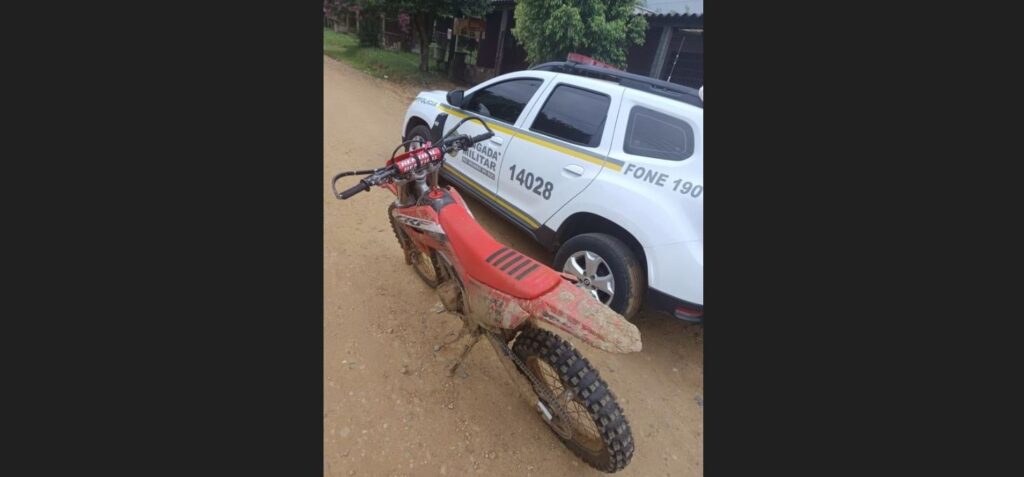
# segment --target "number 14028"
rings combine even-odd
[[[520,168],[518,170],[518,175],[516,172],[517,168],[515,164],[510,167],[510,180],[518,183],[522,186],[540,196],[546,200],[550,199],[553,189],[553,183]]]

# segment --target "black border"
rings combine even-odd
[[[730,8],[708,2],[705,81],[709,88],[705,137],[707,160],[705,305],[707,309],[705,372],[705,459],[707,475],[750,475],[767,472],[803,475],[921,474],[927,468],[948,470],[964,458],[968,473],[978,473],[968,448],[980,442],[954,436],[978,434],[957,428],[959,422],[982,418],[949,416],[980,409],[962,406],[946,386],[972,373],[950,363],[946,353],[968,361],[970,341],[988,346],[991,335],[975,326],[987,299],[976,298],[968,283],[981,276],[948,257],[991,250],[990,244],[970,243],[987,234],[961,223],[991,203],[969,205],[973,192],[955,197],[941,192],[948,184],[988,184],[975,176],[987,146],[965,131],[941,133],[951,117],[978,119],[988,115],[961,112],[990,83],[973,68],[953,68],[953,58],[970,58],[995,42],[967,46],[979,28],[945,48],[930,41],[947,33],[946,24],[975,24],[971,11],[895,6],[854,8],[826,2],[752,3]]]
[[[23,427],[8,426],[14,441],[41,448],[42,456],[28,459],[22,468],[104,473],[190,475],[322,475],[322,431],[323,201],[322,16],[320,1],[242,5],[197,3],[70,6],[39,12],[7,12],[31,31],[13,32],[27,64],[6,63],[11,75],[28,79],[9,91],[26,100],[21,110],[9,108],[21,124],[39,126],[38,135],[7,130],[23,165],[35,171],[6,171],[7,185],[17,186],[18,208],[32,223],[6,222],[8,234],[26,237],[8,271],[26,290],[9,294],[8,306],[20,310],[22,330],[7,328],[5,337],[17,337],[24,350],[7,347],[31,382],[7,382],[4,389],[29,398],[11,408],[26,421]]]

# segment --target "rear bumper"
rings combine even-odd
[[[688,322],[701,324],[704,322],[703,305],[694,304],[649,287],[645,296],[644,303],[644,309],[646,310],[664,313]]]

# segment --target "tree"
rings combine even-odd
[[[429,46],[431,41],[432,27],[435,18],[441,16],[473,17],[482,18],[491,9],[490,0],[358,0],[359,5],[368,11],[383,11],[390,15],[407,14],[419,42],[420,52],[420,61],[419,70],[423,72],[429,71]]]
[[[624,67],[626,62],[626,52],[630,43],[640,45],[644,43],[647,21],[641,16],[633,13],[640,0],[520,0],[515,7],[515,26],[511,32],[526,51],[528,61],[533,65],[552,60],[564,60],[569,52],[577,52],[618,67]]]

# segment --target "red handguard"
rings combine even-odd
[[[424,147],[406,152],[392,159],[388,162],[395,165],[399,173],[403,174],[419,167],[442,160],[443,156],[441,149],[428,144]]]

